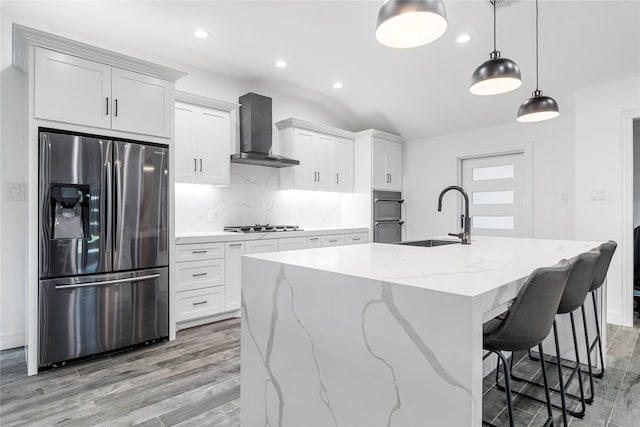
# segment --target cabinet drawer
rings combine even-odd
[[[304,237],[298,237],[294,238],[290,238],[278,239],[278,251],[296,250],[303,249],[307,248],[307,239]]]
[[[214,286],[223,285],[225,282],[224,278],[225,264],[223,259],[217,259],[213,260],[193,261],[181,263],[176,265],[177,269],[177,282],[176,291],[178,292]]]
[[[368,243],[368,233],[353,233],[351,234],[347,234],[345,237],[345,244],[350,245],[348,244],[353,244]]]
[[[318,237],[308,237],[307,240],[307,248],[317,248],[321,247],[321,237],[317,236]]]
[[[278,239],[271,239],[269,240],[255,240],[246,242],[246,249],[245,254],[254,254],[270,252],[278,252]]]
[[[210,259],[224,258],[224,243],[198,243],[196,244],[183,244],[176,245],[176,262]]]
[[[344,245],[345,243],[345,236],[343,235],[328,235],[326,236],[322,236],[321,239],[321,247],[327,247]]]
[[[224,311],[224,286],[216,286],[195,290],[176,293],[177,300],[176,305],[176,320],[179,322],[220,313]]]

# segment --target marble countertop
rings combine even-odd
[[[421,288],[469,297],[476,297],[496,289],[501,284],[522,282],[535,268],[552,265],[564,258],[568,259],[598,246],[599,242],[570,241],[479,236],[472,238],[472,245],[457,244],[435,247],[421,247],[375,243],[253,255],[249,257],[290,265]]]
[[[240,241],[272,239],[302,237],[340,234],[361,233],[368,232],[369,228],[363,227],[361,228],[343,228],[321,229],[304,229],[303,231],[285,232],[246,233],[228,232],[221,231],[217,232],[198,232],[176,233],[175,242],[177,244],[208,243],[217,242]]]

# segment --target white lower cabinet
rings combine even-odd
[[[307,248],[317,248],[321,247],[321,238],[319,237],[308,237],[307,240]]]
[[[240,309],[241,305],[241,258],[245,253],[245,242],[225,243],[225,270],[226,282],[225,305],[225,311],[228,311]]]
[[[357,233],[258,240],[185,244],[176,244],[176,271],[177,283],[175,287],[176,309],[176,322],[183,322],[196,320],[200,323],[207,323],[207,317],[225,313],[234,316],[241,307],[241,267],[243,255],[346,245],[368,242],[368,233]]]
[[[368,243],[368,233],[354,233],[350,234],[345,235],[345,245]]]
[[[190,320],[217,314],[224,311],[225,297],[225,286],[217,286],[187,291],[177,292],[176,311],[176,319],[178,322]]]
[[[295,238],[286,238],[278,239],[278,251],[285,251],[292,250],[307,249],[307,238],[303,237],[297,237]]]
[[[325,236],[322,236],[320,240],[320,245],[321,247],[325,247],[340,246],[345,245],[346,240],[344,235],[329,235]]]
[[[270,239],[268,240],[251,240],[246,242],[246,247],[245,254],[254,254],[272,252],[278,252],[278,240],[274,239]]]

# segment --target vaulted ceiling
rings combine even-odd
[[[410,139],[513,122],[519,105],[535,87],[535,6],[532,0],[505,0],[498,9],[497,45],[503,55],[517,62],[522,70],[523,85],[512,93],[489,97],[478,97],[468,93],[469,79],[474,68],[487,59],[492,47],[492,12],[488,1],[445,0],[449,25],[444,37],[429,45],[412,49],[390,49],[379,44],[374,37],[377,12],[383,1],[98,1],[68,2],[2,1],[2,13],[15,17],[21,23],[65,36],[78,35],[154,56],[203,68],[242,80],[266,82],[279,90],[300,93],[317,102],[338,103],[353,129],[375,128],[397,132]],[[540,87],[564,106],[570,108],[573,90],[618,79],[640,75],[640,1],[578,1],[540,0]],[[193,37],[195,28],[205,29],[211,36],[203,41]],[[473,38],[465,45],[454,41],[460,33],[470,34]],[[289,65],[285,70],[273,67],[276,59],[285,59]],[[345,85],[337,91],[331,85],[338,80]]]

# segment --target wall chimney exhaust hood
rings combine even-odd
[[[240,108],[240,152],[231,155],[231,163],[237,163],[264,166],[279,168],[300,165],[299,161],[287,157],[276,155],[271,153],[272,147],[272,131],[273,127],[272,116],[272,99],[268,97],[252,93],[247,93],[239,98]]]

